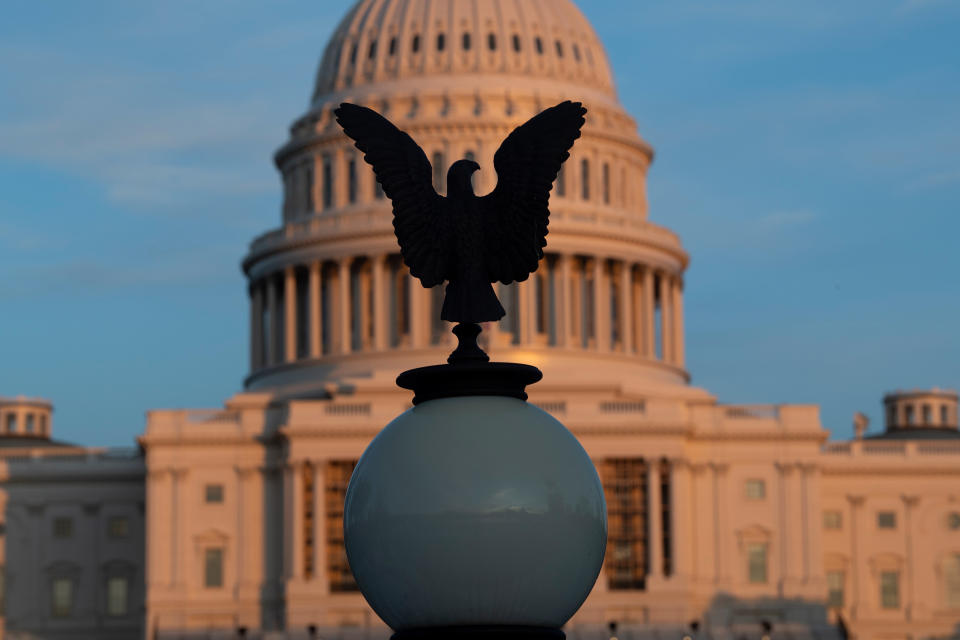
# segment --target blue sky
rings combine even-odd
[[[960,50],[960,3],[943,0],[802,1],[752,0],[588,1],[580,3],[609,49],[622,101],[658,154],[648,178],[652,219],[679,232],[693,259],[687,275],[686,317],[688,363],[695,381],[727,402],[821,404],[823,423],[838,437],[848,437],[852,412],[865,410],[879,429],[881,393],[901,387],[960,386],[960,251]],[[280,183],[269,159],[293,119],[305,110],[320,53],[348,0],[207,0],[44,2],[9,0],[0,32],[0,395],[34,394],[54,400],[56,437],[94,445],[128,445],[144,426],[146,409],[218,405],[239,388],[247,366],[247,306],[239,261],[251,237],[279,223]]]

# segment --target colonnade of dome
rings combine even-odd
[[[617,100],[602,45],[578,9],[567,0],[427,3],[416,0],[361,0],[340,24],[323,58],[309,110],[291,126],[290,137],[274,158],[283,178],[282,226],[255,239],[242,265],[250,283],[251,388],[288,387],[294,378],[322,380],[441,361],[453,340],[448,325],[438,319],[443,289],[427,290],[409,276],[393,234],[391,206],[361,155],[336,124],[333,110],[344,100],[376,109],[413,137],[433,164],[435,189],[443,195],[447,168],[458,159],[474,159],[481,165],[473,186],[480,196],[496,188],[494,154],[511,130],[545,108],[568,99],[581,100],[588,109],[587,122],[551,192],[548,243],[539,271],[526,282],[497,287],[507,315],[501,322],[486,325],[482,338],[495,357],[509,359],[511,349],[563,356],[565,369],[577,368],[576,358],[601,356],[667,381],[685,382],[683,334],[683,272],[689,260],[676,234],[647,220],[646,174],[654,153]],[[417,33],[432,43],[440,33],[474,35],[452,39],[440,57],[415,63],[398,49]],[[519,48],[516,67],[474,50],[495,42],[512,43],[515,35]],[[372,73],[357,72],[354,50],[373,52]],[[401,66],[393,70],[381,56],[397,55]],[[564,70],[568,64],[584,64],[583,74]],[[554,43],[538,54],[537,40]],[[567,55],[578,42],[576,59]]]

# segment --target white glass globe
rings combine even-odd
[[[398,416],[368,445],[351,478],[346,496],[344,521],[346,553],[359,587],[374,610],[393,630],[460,625],[517,625],[559,628],[573,615],[587,597],[602,567],[607,535],[606,508],[602,486],[593,463],[575,437],[547,412],[518,399],[495,396],[446,398],[424,402]]]

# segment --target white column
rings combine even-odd
[[[567,254],[558,254],[558,271],[554,291],[558,295],[557,308],[557,339],[558,345],[565,348],[570,346],[571,330],[571,269],[570,265],[571,257]]]
[[[607,351],[610,347],[610,334],[608,321],[610,314],[609,288],[605,272],[605,259],[597,255],[593,260],[594,300],[594,324],[596,349],[600,351]]]
[[[672,311],[672,287],[670,283],[671,275],[666,272],[659,272],[659,286],[661,317],[661,357],[662,361],[670,363],[673,361],[673,346],[672,342],[673,338]]]
[[[388,343],[388,322],[390,318],[389,303],[389,294],[386,286],[388,274],[386,272],[386,255],[381,254],[370,258],[373,271],[373,300],[374,348],[378,351],[386,350]]]
[[[325,593],[329,586],[327,575],[327,563],[326,550],[327,546],[326,529],[325,492],[325,461],[319,461],[313,466],[314,480],[314,581],[322,585]]]
[[[670,466],[671,475],[670,486],[672,528],[673,576],[681,581],[691,578],[693,542],[693,523],[692,519],[693,505],[690,474],[690,465],[686,459],[671,459]]]
[[[572,276],[567,285],[571,297],[570,312],[570,321],[571,337],[576,348],[582,348],[584,329],[583,325],[584,311],[583,289],[585,274],[585,269],[583,263],[572,256],[570,257],[572,272]]]
[[[415,348],[427,347],[430,327],[428,313],[430,301],[429,297],[430,291],[422,286],[421,281],[410,274],[409,291],[410,298],[409,302],[411,345]]]
[[[360,349],[366,351],[371,348],[373,323],[371,315],[372,313],[371,303],[372,273],[374,266],[372,261],[368,261],[367,268],[363,269],[358,273],[359,281],[359,294],[360,298],[358,306],[359,313],[359,317],[357,325],[360,332]]]
[[[529,345],[533,343],[533,338],[535,326],[534,309],[535,299],[534,290],[535,286],[534,281],[535,274],[531,274],[526,281],[517,283],[518,303],[519,308],[517,314],[519,325],[519,341],[521,345]]]
[[[352,257],[343,257],[338,262],[338,272],[337,283],[339,303],[339,311],[337,320],[338,326],[337,335],[339,339],[339,351],[343,354],[350,353],[352,346],[352,331],[351,322],[352,318],[351,269]]]
[[[649,462],[647,470],[648,474],[647,490],[648,496],[648,534],[650,553],[650,577],[655,581],[660,580],[663,576],[662,518],[659,468],[660,460],[654,459]]]
[[[266,338],[267,354],[267,360],[266,365],[271,366],[277,364],[279,360],[277,348],[278,336],[277,323],[278,307],[276,278],[271,273],[265,280],[267,291],[268,320],[269,324]]]
[[[674,279],[674,290],[673,294],[674,310],[674,356],[675,364],[681,368],[685,367],[685,339],[684,318],[683,295],[683,284],[682,277],[679,276]]]
[[[320,261],[315,261],[310,264],[308,289],[309,319],[309,347],[310,357],[315,359],[322,356],[322,325],[323,321],[321,299],[322,292],[321,265]]]
[[[292,528],[291,542],[292,546],[292,565],[291,577],[295,580],[302,580],[304,576],[304,537],[303,502],[304,498],[303,461],[297,461],[289,465],[288,469],[292,476],[292,504],[290,521]]]
[[[914,620],[924,616],[926,607],[922,598],[917,600],[915,590],[915,564],[914,541],[916,537],[914,533],[914,515],[920,500],[919,495],[901,495],[904,504],[905,518],[904,526],[905,536],[905,559],[904,568],[905,574],[904,579],[905,583],[903,604],[908,620]]]
[[[633,349],[633,328],[631,319],[633,307],[632,300],[632,265],[625,261],[620,263],[620,269],[619,273],[620,281],[619,321],[620,327],[621,350],[625,353],[631,353]]]
[[[850,505],[849,517],[850,523],[850,556],[851,560],[849,582],[851,589],[849,606],[852,620],[857,620],[863,612],[863,606],[860,601],[861,593],[869,582],[862,579],[861,565],[859,535],[862,524],[859,519],[865,499],[863,496],[848,495],[847,498]]]
[[[285,270],[285,362],[292,362],[296,360],[297,334],[297,307],[296,284],[295,268],[292,266],[287,266]]]
[[[184,503],[189,501],[190,497],[185,495],[187,469],[181,469],[173,470],[172,498],[174,524],[172,528],[172,567],[171,584],[177,589],[183,589],[186,583],[186,574],[185,569],[187,557],[189,552],[187,522],[186,515],[189,511]]]
[[[655,348],[655,334],[654,317],[655,311],[654,307],[655,303],[654,298],[654,276],[652,268],[648,266],[644,266],[643,271],[643,299],[642,322],[644,339],[643,346],[643,353],[647,358],[654,359],[656,355]]]

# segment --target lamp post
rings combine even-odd
[[[442,318],[456,322],[457,347],[446,363],[409,370],[397,377],[398,386],[414,391],[413,407],[395,418],[374,438],[357,463],[347,489],[344,510],[344,537],[347,556],[358,586],[373,610],[394,630],[393,640],[512,638],[563,640],[561,628],[584,602],[601,571],[608,527],[603,489],[592,461],[575,437],[550,414],[527,402],[526,387],[542,379],[540,370],[526,364],[494,362],[478,347],[479,322],[498,320],[504,313],[486,278],[525,280],[537,267],[545,242],[549,188],[584,122],[582,105],[567,102],[545,111],[512,133],[497,152],[498,196],[491,201],[475,197],[467,187],[475,162],[455,162],[448,177],[448,198],[441,200],[417,180],[430,180],[426,158],[411,139],[373,111],[345,104],[337,112],[338,120],[367,156],[394,205],[394,224],[405,260],[426,286],[442,273],[449,282]],[[444,242],[426,250],[440,235]]]

